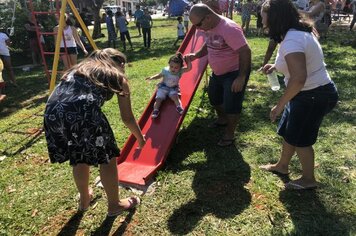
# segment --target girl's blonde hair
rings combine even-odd
[[[65,72],[65,73],[61,79],[65,79],[71,72],[75,75],[82,76],[86,78],[97,86],[105,89],[111,92],[116,93],[120,95],[126,95],[123,91],[122,84],[126,77],[124,73],[124,66],[126,62],[126,56],[121,52],[112,48],[105,48],[105,49],[93,51],[89,56],[78,64],[73,66],[72,68]]]

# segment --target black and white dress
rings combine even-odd
[[[53,163],[57,162],[61,163],[70,160],[70,165],[75,165],[79,163],[85,163],[89,165],[95,165],[108,163],[111,158],[121,155],[112,130],[107,119],[101,110],[102,105],[113,96],[113,93],[95,85],[89,80],[80,76],[74,75],[69,75],[66,80],[61,81],[50,96],[46,106],[44,117],[44,126],[50,160]]]

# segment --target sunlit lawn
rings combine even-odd
[[[209,104],[203,79],[190,107],[175,144],[171,150],[163,169],[156,174],[154,190],[142,196],[142,205],[134,212],[126,213],[114,220],[105,219],[106,211],[106,198],[102,188],[95,188],[96,206],[82,215],[76,214],[77,202],[69,164],[49,164],[44,135],[37,130],[42,127],[42,117],[48,93],[48,83],[41,68],[26,72],[15,70],[20,88],[10,87],[6,88],[7,100],[0,104],[0,156],[2,160],[0,164],[0,235],[74,235],[105,235],[111,233],[130,235],[170,235],[174,234],[209,235],[355,235],[355,197],[355,107],[356,49],[343,40],[356,36],[344,29],[336,28],[329,33],[328,39],[322,41],[327,67],[339,90],[340,102],[334,111],[325,118],[315,147],[316,155],[316,174],[321,186],[317,191],[293,192],[283,190],[283,181],[276,176],[259,170],[258,166],[278,159],[281,140],[276,134],[276,124],[270,123],[268,116],[269,111],[283,91],[271,92],[264,76],[256,72],[262,62],[268,39],[250,35],[248,40],[253,52],[253,70],[247,90],[240,127],[236,130],[236,146],[223,149],[215,145],[222,131],[206,128],[215,117]],[[168,58],[177,50],[171,46],[176,38],[176,20],[154,20],[152,49],[143,49],[142,38],[134,37],[138,34],[132,23],[130,29],[135,49],[126,51],[129,61],[127,72],[132,94],[133,111],[139,119],[155,89],[155,83],[148,83],[144,78],[159,72],[167,63]],[[112,99],[103,108],[113,128],[120,148],[130,133],[121,122],[116,99]],[[293,158],[290,178],[297,178],[301,172],[299,161]],[[98,175],[98,169],[93,167],[91,184]],[[100,47],[106,47],[106,38],[96,41]],[[127,189],[121,189],[122,197],[131,194]]]

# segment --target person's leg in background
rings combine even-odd
[[[6,96],[7,95],[3,94],[3,88],[5,87],[5,83],[2,77],[2,72],[4,67],[3,64],[2,60],[0,58],[0,102],[6,98]]]
[[[142,28],[143,38],[144,43],[144,47],[147,47],[147,37],[148,31],[147,30],[149,29],[145,28]]]
[[[2,60],[4,67],[6,70],[7,71],[10,82],[11,83],[15,86],[17,86],[16,80],[15,77],[12,66],[11,62],[11,58],[12,57],[8,56],[1,55],[0,57]]]
[[[356,14],[353,14],[353,18],[350,24],[350,30],[351,32],[353,28],[355,23],[356,23]]]
[[[148,38],[147,39],[147,47],[150,48],[151,40],[151,28],[148,28],[147,31]]]

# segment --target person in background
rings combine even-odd
[[[151,118],[157,118],[160,112],[159,110],[163,101],[168,97],[174,102],[176,106],[176,110],[180,115],[184,113],[184,109],[182,106],[181,101],[179,97],[180,93],[179,82],[183,73],[190,71],[192,67],[190,59],[187,56],[185,59],[187,65],[188,66],[184,67],[184,59],[181,53],[177,53],[177,54],[171,57],[168,62],[169,66],[162,69],[162,72],[153,76],[146,78],[146,80],[153,80],[157,79],[162,78],[162,80],[158,85],[158,87],[152,115]]]
[[[139,33],[139,36],[143,35],[141,33],[141,18],[144,14],[145,13],[141,10],[140,5],[136,5],[136,10],[133,15],[135,20],[135,23]]]
[[[249,32],[249,26],[251,18],[251,14],[253,10],[253,5],[252,0],[246,0],[247,2],[242,5],[241,14],[242,25],[241,26],[244,31],[245,34],[248,34]]]
[[[139,19],[141,19],[141,23],[142,31],[143,35],[144,47],[150,48],[151,42],[151,29],[153,25],[153,22],[150,14],[149,13],[148,8],[145,8],[144,11],[144,15]]]
[[[266,64],[263,68],[264,73],[268,74],[276,70],[285,75],[286,89],[275,106],[273,106],[270,112],[270,118],[272,122],[276,121],[278,117],[282,114],[278,127],[278,134],[283,137],[282,150],[280,158],[277,163],[260,166],[261,169],[282,175],[288,175],[289,171],[289,163],[296,152],[302,167],[302,176],[295,180],[289,182],[285,185],[285,189],[298,190],[316,189],[317,185],[314,173],[314,164],[315,156],[313,146],[317,139],[319,129],[325,115],[332,110],[337,103],[338,99],[338,94],[336,88],[329,75],[325,65],[322,49],[314,32],[312,23],[302,17],[296,8],[290,0],[268,0],[263,3],[261,13],[264,25],[268,30],[270,38],[280,44],[275,62],[274,64]]]
[[[351,32],[353,28],[355,23],[356,23],[356,0],[353,0],[350,4],[352,7],[353,18],[350,24],[350,30]]]
[[[4,67],[1,59],[0,61],[0,102],[2,102],[6,97],[7,96],[3,93],[3,89],[5,88],[5,83],[2,76],[2,72]]]
[[[12,66],[10,52],[8,47],[11,45],[11,41],[7,34],[3,32],[0,31],[0,59],[2,60],[4,67],[8,73],[9,81],[13,86],[17,87],[17,85],[15,77]]]
[[[101,23],[105,23],[107,15],[105,12],[104,12],[101,17],[100,20],[101,18]],[[103,33],[102,36],[103,37],[104,37]]]
[[[178,24],[177,25],[177,38],[173,45],[175,48],[177,43],[180,40],[184,40],[185,35],[183,23],[182,25],[182,17],[178,16],[180,17],[177,17]]]
[[[185,33],[187,33],[189,29],[189,10],[187,6],[184,10],[183,17],[184,26],[185,30]]]
[[[324,21],[325,7],[325,3],[320,0],[311,0],[310,2],[310,6],[308,10],[299,10],[299,14],[300,13],[304,14],[313,20],[314,22],[315,27],[318,32],[320,37],[326,37],[326,35],[328,28],[329,25],[325,22]]]
[[[108,40],[107,47],[111,47],[111,41],[114,49],[115,47],[116,49],[116,40],[117,36],[113,21],[112,16],[113,18],[113,14],[111,10],[108,10],[107,13],[106,20],[105,18],[108,34]]]
[[[121,118],[124,123],[136,138],[140,149],[144,146],[146,141],[134,117],[131,106],[130,91],[124,69],[126,61],[126,56],[117,50],[110,48],[96,50],[88,57],[67,71],[48,99],[44,114],[44,127],[49,156],[51,163],[61,163],[69,161],[72,168],[74,181],[80,196],[78,211],[82,212],[88,209],[93,198],[93,190],[89,187],[90,171],[90,166],[99,166],[101,181],[107,196],[108,206],[107,217],[118,216],[124,210],[132,209],[140,203],[140,199],[135,196],[123,199],[119,199],[118,185],[117,158],[120,154],[112,129],[101,109],[103,105],[115,95],[117,95]]]
[[[130,22],[132,19],[132,14],[133,16],[132,11],[130,8],[128,11],[129,19]]]
[[[63,60],[65,70],[66,70],[73,66],[77,64],[77,57],[78,53],[77,46],[78,44],[81,49],[86,56],[88,53],[80,39],[77,29],[73,26],[73,22],[68,14],[65,14],[65,25],[63,31],[63,37],[65,37],[61,39],[60,46],[60,52],[65,54],[66,50],[68,54],[69,55],[63,54],[61,56],[62,62]],[[58,28],[59,26],[54,27],[54,32],[56,33],[58,32]],[[57,37],[55,34],[55,35],[55,42]]]
[[[131,49],[133,48],[129,31],[128,30],[127,26],[129,23],[126,19],[122,12],[118,12],[114,15],[116,15],[115,20],[116,18],[116,25],[117,29],[120,33],[120,40],[122,41],[124,49],[125,52],[126,50],[126,39],[127,39],[130,45]]]
[[[36,26],[35,25],[32,21],[31,16],[29,16],[27,21],[26,21],[24,26],[27,32],[27,34],[29,42],[29,47],[31,51],[31,53],[32,61],[33,65],[39,65],[41,61],[40,47],[39,46],[36,30]]]
[[[193,60],[208,55],[208,62],[213,72],[209,81],[208,93],[210,102],[216,111],[218,119],[208,126],[211,128],[220,127],[225,127],[225,132],[216,145],[223,147],[233,145],[235,140],[235,130],[239,121],[240,114],[242,110],[242,105],[251,67],[251,51],[241,28],[233,21],[225,17],[219,15],[212,9],[208,6],[204,4],[196,4],[191,8],[190,15],[190,21],[205,37],[205,42],[201,48],[197,51],[186,56]]]
[[[306,10],[308,9],[309,1],[305,0],[298,0],[294,2],[296,6],[299,10]]]
[[[263,27],[261,13],[261,9],[263,2],[263,0],[259,0],[257,3],[256,8],[256,14],[257,18],[256,23],[257,32],[257,36],[259,36],[263,35]]]

